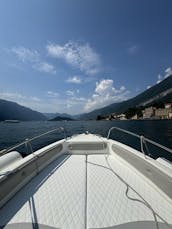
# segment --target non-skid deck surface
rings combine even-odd
[[[39,224],[48,225],[52,227],[70,229],[99,228],[108,227],[135,221],[154,221],[153,212],[160,215],[168,223],[172,224],[172,205],[156,190],[148,184],[140,177],[138,173],[122,164],[115,156],[99,155],[63,155],[52,163],[37,176],[20,191],[0,210],[0,226],[15,223],[29,222],[33,225],[36,223]],[[130,185],[127,193],[127,184]],[[148,203],[147,207],[143,199]],[[157,218],[158,221],[162,222],[158,217]],[[137,191],[141,197],[136,193]],[[134,192],[131,187],[135,190]]]
[[[121,157],[130,164],[132,165],[139,171],[144,175],[147,177],[162,190],[167,195],[172,199],[172,178],[170,177],[166,174],[162,172],[157,168],[156,167],[151,165],[147,160],[144,160],[136,155],[125,149],[119,146],[114,145],[116,146],[112,147],[115,153]]]

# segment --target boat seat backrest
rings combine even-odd
[[[17,163],[16,167],[11,170],[7,171],[3,174],[4,173],[0,173],[0,208],[18,191],[36,175],[45,167],[49,164],[56,158],[60,155],[59,154],[62,150],[63,146],[62,144],[58,144],[58,145],[44,149],[44,148],[33,153],[24,158],[23,158]],[[15,154],[15,155],[17,159],[17,154]]]
[[[23,159],[21,154],[20,153],[16,151],[11,151],[13,152],[10,152],[0,157],[0,171],[3,171],[7,169],[7,168],[14,167],[12,166],[18,162]]]

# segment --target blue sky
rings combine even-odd
[[[71,114],[76,114],[90,111],[110,104],[114,102],[118,102],[125,100],[134,96],[159,82],[169,75],[171,71],[172,61],[172,0],[166,0],[86,0],[31,0],[27,1],[19,0],[0,0],[0,98],[17,102],[38,111],[45,112],[65,112]]]

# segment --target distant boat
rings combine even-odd
[[[3,122],[8,123],[19,123],[21,121],[17,120],[6,120]]]

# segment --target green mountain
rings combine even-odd
[[[124,112],[129,108],[145,106],[149,106],[155,103],[160,102],[167,102],[171,101],[172,103],[172,75],[170,76],[159,83],[146,90],[140,94],[133,98],[119,103],[114,103],[110,105],[93,111],[88,113],[82,114],[80,115],[79,119],[85,120],[90,119],[96,119],[97,115],[107,115],[113,113],[120,114]]]
[[[31,121],[46,120],[46,118],[42,113],[35,111],[32,110],[26,107],[20,105],[14,102],[4,100],[0,99],[0,121],[9,120],[14,120],[27,121]]]

